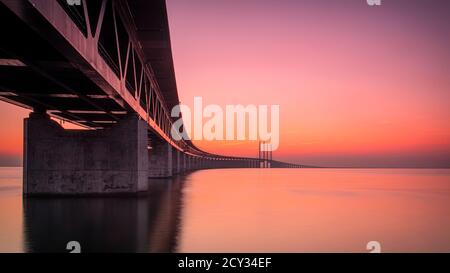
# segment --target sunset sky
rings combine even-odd
[[[167,0],[173,55],[180,102],[192,106],[194,96],[202,96],[204,104],[276,104],[280,105],[280,147],[274,154],[274,159],[319,166],[396,167],[450,167],[450,0],[384,0],[381,7],[369,7],[364,0],[307,0],[303,1],[273,0]],[[20,163],[22,148],[22,121],[28,112],[24,110],[0,101],[0,165]],[[257,156],[257,142],[236,143],[203,141],[194,143],[210,152],[232,155]]]

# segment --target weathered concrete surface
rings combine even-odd
[[[65,130],[56,122],[50,119],[46,114],[38,113],[31,113],[29,117],[24,120],[24,195],[47,194],[72,194],[76,195],[85,194],[134,193],[148,190],[147,124],[136,116],[132,115],[128,116],[110,129],[100,130]]]
[[[151,149],[148,150],[149,158],[149,167],[148,178],[158,178],[171,177],[173,174],[173,149],[171,145],[161,140],[155,139],[151,141]]]

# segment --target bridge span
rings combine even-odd
[[[173,140],[170,131],[174,121],[169,112],[179,101],[173,63],[165,0],[92,0],[88,1],[46,0],[0,0],[0,19],[2,35],[0,47],[0,100],[33,110],[24,122],[24,194],[78,194],[135,193],[148,190],[148,178],[168,177],[193,170],[209,168],[249,168],[272,167],[295,168],[302,166],[261,158],[232,157],[209,153],[198,148],[190,140]],[[53,118],[69,121],[90,130],[64,130]]]

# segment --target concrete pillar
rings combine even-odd
[[[193,162],[195,171],[196,170],[200,169],[199,168],[199,158],[198,157],[194,157]]]
[[[181,152],[177,150],[176,153],[177,162],[176,173],[179,174],[183,172],[182,169],[182,156]]]
[[[111,128],[102,130],[66,130],[44,113],[33,113],[24,120],[24,146],[23,191],[25,195],[54,194],[79,195],[88,194],[135,193],[148,190],[147,124],[136,116],[130,115]]]
[[[197,161],[196,163],[196,157],[192,157],[191,160],[191,168],[194,170],[198,169],[197,168],[197,164],[196,166]]]
[[[184,152],[182,155],[183,163],[183,172],[187,172],[188,171],[187,160],[187,156]]]
[[[172,175],[174,175],[178,174],[178,168],[179,170],[178,163],[178,150],[174,148],[172,148]]]
[[[172,146],[163,140],[157,139],[151,139],[151,148],[149,151],[149,167],[148,178],[158,178],[171,177],[173,174],[173,165]]]

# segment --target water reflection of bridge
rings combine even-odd
[[[119,197],[77,198],[56,198],[34,197],[24,199],[24,214],[25,248],[27,252],[68,252],[65,245],[70,241],[78,241],[81,245],[81,252],[172,252],[176,250],[176,242],[179,226],[182,197],[182,177],[166,180],[158,180],[148,193],[135,198]]]

